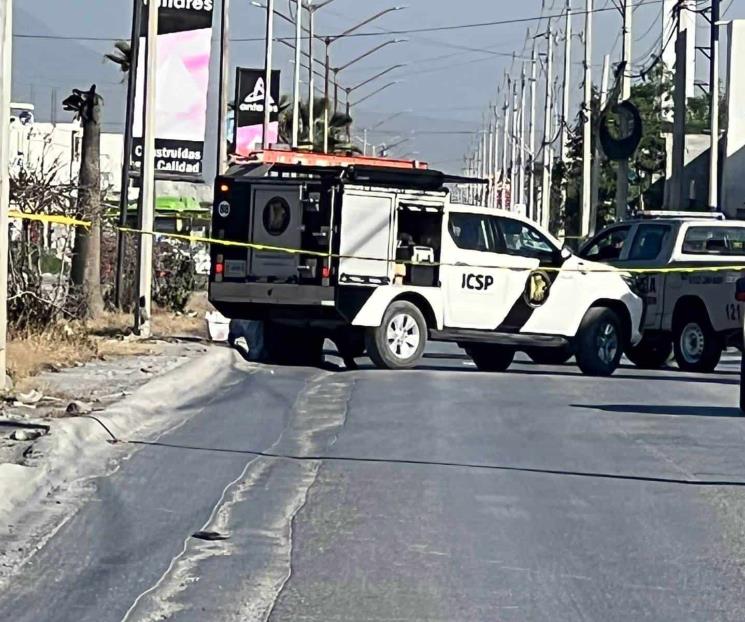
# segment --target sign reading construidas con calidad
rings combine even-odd
[[[214,0],[160,0],[157,53],[155,173],[167,173],[170,178],[174,177],[192,180],[201,178],[206,128],[207,101]],[[137,77],[137,88],[132,159],[136,168],[140,168],[142,156],[142,119],[144,88],[147,21],[147,8],[144,9]],[[142,0],[145,8],[149,0]]]

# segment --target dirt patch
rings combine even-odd
[[[108,312],[99,318],[85,323],[70,323],[54,326],[39,334],[11,335],[8,344],[8,372],[18,388],[33,386],[32,378],[45,371],[58,371],[65,368],[75,367],[96,359],[104,360],[115,357],[148,355],[153,352],[152,344],[146,341],[139,340],[132,335],[133,318],[130,313]],[[194,294],[185,313],[177,314],[159,309],[153,312],[152,329],[153,336],[158,338],[179,337],[206,339],[208,335],[204,315],[211,309],[205,291]]]

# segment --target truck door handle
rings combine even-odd
[[[457,267],[467,267],[468,265],[467,263],[463,262],[456,262],[455,265]]]

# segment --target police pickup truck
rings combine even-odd
[[[646,306],[642,342],[628,348],[626,354],[633,363],[642,368],[659,368],[668,361],[673,350],[676,362],[683,371],[712,372],[719,362],[723,349],[728,346],[742,347],[743,305],[735,299],[735,283],[745,269],[745,222],[724,220],[718,215],[683,212],[648,212],[633,220],[612,225],[583,245],[578,254],[584,259],[606,263],[621,268],[660,269],[660,273],[646,273],[640,284],[644,291]]]
[[[333,339],[345,359],[367,353],[377,367],[391,369],[412,368],[422,356],[427,340],[455,342],[465,349],[480,370],[499,371],[507,370],[517,350],[529,351],[537,360],[567,359],[567,351],[575,354],[580,369],[588,375],[610,375],[617,367],[624,348],[639,342],[644,301],[634,290],[635,282],[616,269],[580,259],[532,222],[511,213],[451,203],[446,184],[464,181],[410,162],[357,157],[311,156],[264,151],[217,179],[212,225],[210,301],[225,317],[264,321],[264,346],[275,361],[312,361],[321,355],[324,338]]]

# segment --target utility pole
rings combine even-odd
[[[566,5],[565,39],[564,52],[564,81],[562,90],[563,94],[560,137],[561,143],[561,161],[566,162],[568,155],[569,140],[568,121],[570,106],[571,68],[572,24],[572,17],[571,0],[567,0]],[[563,194],[565,201],[566,195],[566,191],[564,188]]]
[[[525,123],[526,101],[526,80],[525,61],[522,65],[521,80],[520,109],[518,136],[518,146],[519,164],[518,175],[519,203],[526,204],[525,187],[525,168],[526,170],[525,161],[526,148],[525,141]]]
[[[499,142],[500,138],[500,121],[498,113],[498,106],[495,104],[492,109],[492,114],[494,119],[495,129],[493,138],[494,146],[494,155],[492,168],[493,186],[491,206],[495,208],[499,208],[497,193],[499,173],[499,168],[500,146]]]
[[[300,105],[300,86],[302,31],[302,15],[303,9],[301,0],[296,0],[295,40],[295,59],[294,74],[293,97],[292,139],[292,148],[297,150],[298,144]]]
[[[227,125],[226,120],[228,111],[230,70],[229,51],[229,20],[230,0],[221,0],[221,32],[219,80],[219,104],[217,138],[218,142],[216,171],[218,175],[224,174],[228,164]]]
[[[517,96],[517,81],[512,81],[512,112],[511,135],[511,150],[510,177],[511,199],[510,203],[513,210],[516,204],[519,200],[520,194],[517,181],[517,156],[518,150],[517,137],[518,119]]]
[[[7,363],[6,356],[7,334],[8,253],[9,243],[9,158],[10,154],[9,143],[11,91],[12,51],[12,0],[0,0],[0,390],[6,389],[6,373]]]
[[[535,199],[535,140],[537,76],[536,44],[534,39],[531,55],[530,102],[530,110],[528,134],[528,153],[529,157],[528,180],[528,217],[537,222],[537,213]]]
[[[485,202],[485,206],[489,206],[493,199],[493,193],[492,189],[493,185],[492,172],[494,169],[494,136],[495,132],[494,121],[492,117],[491,110],[492,107],[490,103],[489,107],[488,120],[488,127],[489,129],[487,138],[488,142],[488,155],[486,172],[485,177],[487,178],[488,182],[486,186],[487,190],[487,199]]]
[[[686,98],[687,42],[689,31],[679,28],[675,40],[675,49],[676,57],[673,90],[673,124],[672,153],[667,155],[672,164],[672,174],[665,187],[666,208],[674,210],[681,209],[686,193],[683,188],[684,182],[686,128],[687,102]]]
[[[135,314],[135,332],[143,337],[149,337],[151,328],[150,323],[151,319],[153,234],[155,193],[155,137],[157,64],[158,11],[159,3],[150,1],[148,5],[148,26],[146,44],[146,66],[143,115],[143,153],[141,169],[141,187],[138,208],[138,229],[145,232],[139,239],[138,283],[138,301]]]
[[[623,41],[621,91],[620,100],[625,101],[630,98],[631,90],[631,57],[633,0],[623,0]],[[628,200],[628,181],[629,165],[628,160],[624,159],[618,162],[616,192],[616,222],[625,219]],[[624,134],[628,129],[622,119],[621,130]]]
[[[507,86],[503,109],[503,121],[504,125],[503,129],[502,150],[502,160],[501,183],[500,206],[504,211],[507,207],[506,194],[507,187],[508,153],[509,131],[510,120],[509,109],[509,95],[510,79],[507,75]]]
[[[131,171],[131,161],[133,138],[133,124],[135,112],[136,89],[139,55],[143,3],[137,0],[133,5],[133,14],[130,47],[130,64],[128,76],[127,95],[123,144],[123,152],[119,207],[119,227],[126,227],[128,216],[129,190]],[[117,261],[115,291],[115,305],[119,310],[122,306],[121,292],[124,284],[124,271],[126,235],[119,230],[117,237]]]
[[[710,74],[709,86],[710,96],[710,122],[711,132],[710,155],[709,186],[709,209],[716,212],[719,208],[719,111],[719,38],[720,0],[712,0],[711,9]]]
[[[486,178],[488,169],[488,137],[486,128],[483,128],[481,134],[481,171],[480,178],[482,179]],[[487,189],[485,185],[481,184],[480,186],[481,202],[482,206],[486,206],[487,196]]]
[[[309,88],[308,103],[309,139],[311,146],[311,151],[314,151],[315,137],[315,119],[314,102],[315,98],[314,69],[314,41],[315,11],[313,6],[309,4],[308,8],[309,18],[308,64],[309,72],[308,84]]]
[[[262,139],[262,146],[264,150],[268,149],[270,145],[269,136],[269,131],[271,120],[271,89],[273,42],[274,2],[274,0],[267,0],[266,34],[264,84],[265,88],[264,101],[264,113]]]
[[[551,176],[550,165],[551,161],[550,154],[551,144],[553,100],[552,98],[553,54],[553,33],[549,22],[547,33],[547,55],[546,70],[543,145],[543,161],[541,207],[541,216],[540,223],[545,228],[549,227],[550,219],[550,204]]]
[[[582,204],[580,224],[580,237],[584,238],[588,236],[591,229],[595,229],[595,223],[591,222],[591,216],[593,212],[592,197],[592,63],[592,50],[593,0],[586,0],[585,11],[584,46],[584,96],[582,110],[583,138],[582,171]]]
[[[589,212],[590,216],[589,223],[589,228],[586,235],[591,236],[595,234],[597,219],[597,207],[599,200],[599,190],[600,174],[602,166],[602,156],[599,144],[596,144],[594,152],[594,158],[592,164],[592,200]],[[599,107],[602,112],[607,103],[609,83],[610,63],[610,56],[606,54],[603,61],[602,81],[601,85]]]

